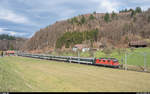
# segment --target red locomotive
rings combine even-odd
[[[115,67],[119,67],[120,65],[117,59],[113,58],[99,58],[98,60],[97,58],[95,64],[97,65],[101,65]]]

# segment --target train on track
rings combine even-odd
[[[119,68],[121,66],[118,60],[114,58],[85,58],[79,57],[65,56],[58,56],[50,55],[36,54],[21,53],[18,53],[18,56],[27,57],[40,59],[53,60],[66,62],[71,63],[78,63],[83,64],[96,65],[109,66],[107,67]]]

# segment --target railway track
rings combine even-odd
[[[80,57],[66,56],[58,56],[50,55],[40,54],[36,54],[22,53],[18,53],[17,56],[27,57],[32,58],[40,59],[49,60],[59,61],[63,62],[72,63],[85,64],[97,66],[98,65],[98,66],[102,66],[112,68],[117,68],[123,70],[124,70],[123,65],[120,65],[120,64],[116,66],[111,65],[103,64],[97,64],[97,60],[99,59],[93,58],[86,58]],[[146,71],[141,71],[135,70],[134,71],[140,72],[144,72]],[[128,70],[130,70],[129,68]],[[132,69],[131,71],[133,71]]]
[[[107,67],[119,68],[119,65],[116,66],[111,64],[102,64],[98,63],[96,58],[87,58],[79,57],[65,56],[58,56],[50,55],[40,54],[36,54],[22,53],[18,53],[17,55],[19,56],[33,58],[41,59],[50,60],[60,61],[64,62],[73,63],[85,64],[92,65],[99,65]],[[103,60],[105,60],[104,58]],[[106,61],[108,61],[107,59]]]
[[[50,55],[36,54],[31,54],[23,53],[19,53],[18,56],[27,57],[40,59],[51,60],[61,61],[65,62],[69,62],[72,63],[70,62],[80,63],[89,64],[93,64],[94,61],[95,63],[95,58],[83,58],[79,57],[65,56],[58,56]]]

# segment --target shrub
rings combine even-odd
[[[75,17],[71,19],[68,21],[72,24],[75,24],[76,23],[77,25],[78,21],[77,17]]]
[[[94,11],[93,14],[96,14],[96,11]]]
[[[84,16],[82,16],[81,20],[81,24],[87,23],[86,22],[86,20]]]
[[[113,51],[109,48],[104,48],[103,52],[108,55],[110,55],[112,52]]]
[[[141,13],[142,11],[140,7],[136,7],[136,9],[135,10],[131,10],[131,17],[132,17],[138,13]]]
[[[92,20],[96,18],[92,15],[92,14],[89,16],[89,20]]]
[[[140,7],[136,7],[135,12],[137,13],[141,13],[142,11]]]
[[[111,19],[113,19],[118,16],[117,15],[113,10],[111,17],[113,18]]]
[[[104,17],[105,22],[109,22],[110,20],[110,18],[109,13],[106,13]]]
[[[133,17],[136,13],[133,9],[131,12],[131,17]]]

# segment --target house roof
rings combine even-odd
[[[87,45],[83,44],[77,44],[73,47],[79,48],[77,49],[87,48]]]
[[[14,51],[7,51],[8,54],[14,54],[16,52]]]
[[[147,45],[147,42],[142,40],[138,40],[140,41],[132,41],[128,43],[131,45]]]

